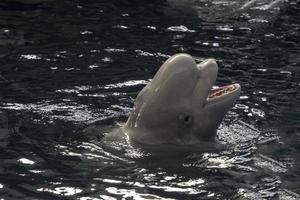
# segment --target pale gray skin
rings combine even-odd
[[[235,90],[229,93],[208,101],[207,98],[217,78],[218,68],[216,61],[213,59],[208,59],[197,65],[195,61],[189,54],[176,54],[168,59],[160,68],[151,82],[144,87],[137,96],[135,102],[134,107],[126,123],[122,128],[123,131],[131,140],[141,144],[195,144],[205,141],[213,141],[216,135],[216,132],[225,114],[234,104],[235,100],[239,97],[240,89],[240,84],[234,84]]]

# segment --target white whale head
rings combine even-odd
[[[217,129],[227,111],[232,107],[240,92],[240,84],[233,84],[215,89],[212,89],[216,79],[218,71],[217,62],[213,59],[207,59],[198,65],[190,55],[186,54],[176,54],[168,59],[160,68],[150,83],[147,84],[139,93],[136,98],[133,110],[122,130],[134,141],[145,144],[194,144],[198,141],[211,141],[215,138]]]

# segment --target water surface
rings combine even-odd
[[[300,61],[300,7],[298,1],[263,0],[219,1],[214,0],[184,1],[169,0],[165,1],[68,1],[43,0],[29,1],[16,0],[0,2],[0,125],[0,196],[4,199],[285,199],[299,199],[300,189],[300,125],[299,67]],[[216,84],[221,85],[236,82],[242,86],[242,93],[234,108],[230,110],[218,132],[218,138],[230,147],[225,151],[197,153],[184,157],[168,158],[138,159],[142,155],[137,151],[117,153],[101,147],[101,138],[112,129],[125,122],[131,110],[135,96],[151,79],[162,63],[170,56],[179,52],[190,53],[199,62],[208,57],[215,57],[219,65],[219,74]]]

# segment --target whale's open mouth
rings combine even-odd
[[[238,84],[232,84],[230,85],[224,86],[213,89],[211,89],[209,93],[207,98],[207,102],[210,101],[215,100],[221,97],[224,97],[233,93],[237,91],[238,89],[239,91],[240,85]]]

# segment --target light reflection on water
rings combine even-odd
[[[35,162],[31,160],[25,158],[21,158],[17,161],[20,162],[23,164],[28,165],[33,165]]]
[[[54,189],[46,188],[41,188],[37,189],[37,191],[42,192],[51,192],[49,193],[57,194],[63,196],[71,196],[82,192],[82,189],[71,187],[55,187]]]
[[[94,120],[98,119],[99,115],[99,114],[95,113],[86,106],[84,105],[70,105],[70,102],[66,103],[53,104],[50,102],[41,102],[37,104],[29,104],[11,103],[3,104],[3,108],[9,110],[15,110],[29,112],[29,111],[35,113],[41,114],[45,117],[50,117],[56,119],[63,119],[69,121],[76,121],[78,122],[83,121],[81,122],[87,121]]]
[[[126,198],[143,199],[162,199],[158,196],[149,194],[141,194],[135,191],[126,189],[122,189],[113,187],[109,187],[105,189],[107,192],[116,195],[124,197],[122,198]],[[169,199],[171,198],[166,198]]]

